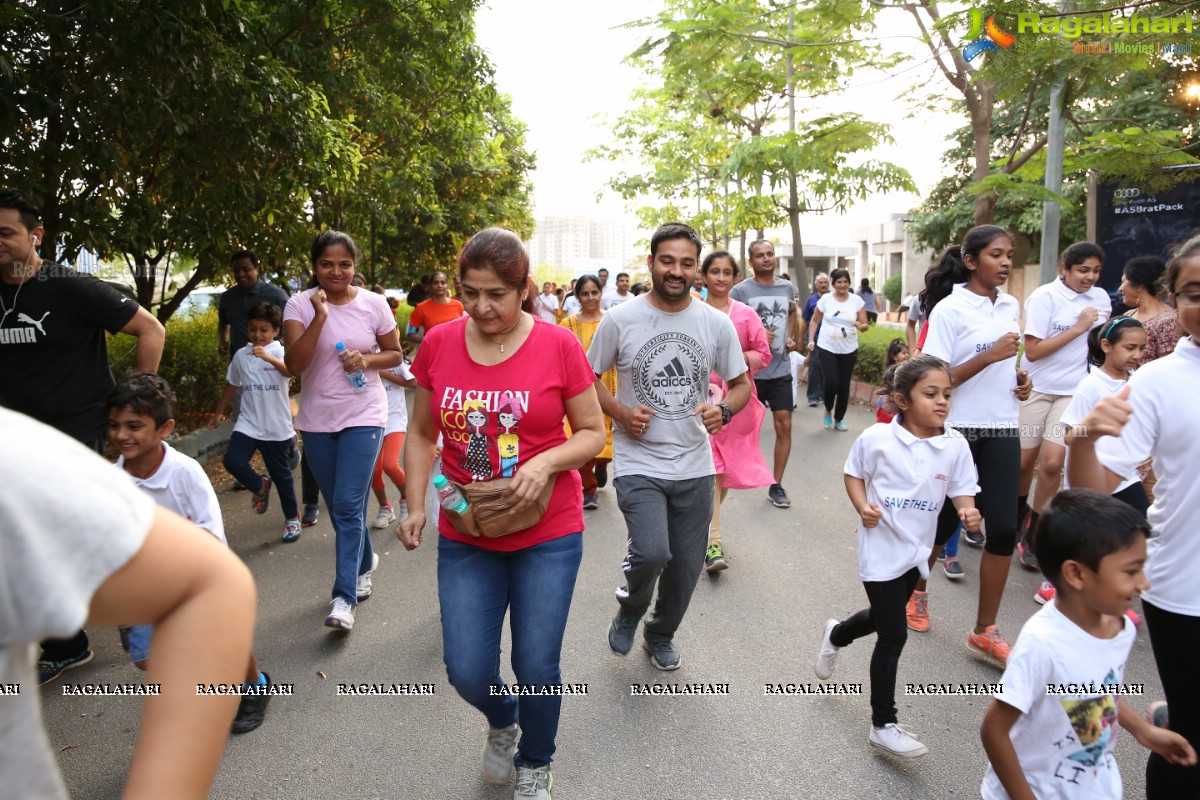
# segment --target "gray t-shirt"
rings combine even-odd
[[[716,473],[706,430],[694,410],[707,400],[710,373],[715,372],[727,381],[747,371],[736,330],[726,315],[695,299],[682,312],[663,312],[642,297],[612,308],[602,319],[588,350],[589,363],[598,375],[616,365],[619,402],[628,407],[644,405],[656,410],[645,435],[634,439],[619,425],[613,426],[615,476],[638,475],[677,480],[706,476]]]
[[[748,305],[757,313],[765,329],[776,333],[771,345],[772,361],[754,376],[755,380],[787,378],[791,375],[790,363],[787,351],[787,323],[789,312],[796,307],[794,284],[777,277],[773,286],[763,285],[750,278],[739,283],[730,290],[730,297]]]
[[[41,720],[40,695],[35,669],[38,642],[45,638],[69,636],[82,628],[94,593],[103,582],[127,563],[142,546],[151,524],[155,502],[136,488],[128,475],[64,434],[15,412],[0,409],[0,518],[0,686],[0,774],[5,782],[0,796],[54,800],[67,796]],[[56,477],[71,476],[70,491],[62,491]]]

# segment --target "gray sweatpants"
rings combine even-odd
[[[615,592],[618,601],[627,614],[643,617],[649,607],[657,580],[658,593],[653,612],[644,627],[645,636],[650,642],[672,639],[686,612],[703,566],[713,505],[714,476],[679,480],[670,480],[639,475],[627,475],[613,479],[619,506],[624,515],[628,530],[627,554],[622,565],[627,584]]]

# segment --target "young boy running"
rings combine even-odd
[[[272,481],[279,494],[285,525],[282,541],[293,542],[300,538],[301,528],[292,470],[291,458],[295,437],[288,389],[291,376],[284,363],[284,348],[277,340],[281,324],[281,312],[277,305],[265,301],[247,311],[248,344],[233,355],[227,370],[226,387],[210,422],[210,427],[218,427],[238,388],[242,390],[240,410],[223,462],[225,467],[238,482],[252,491],[251,504],[257,514],[267,512]],[[259,475],[250,464],[255,450],[262,454],[269,477]]]
[[[187,519],[226,544],[220,509],[214,490],[199,463],[173,449],[165,440],[174,431],[174,394],[165,380],[152,373],[136,373],[117,385],[108,395],[109,440],[120,452],[116,465],[132,477],[136,485],[159,505]],[[255,657],[251,651],[245,687],[232,728],[232,733],[244,733],[253,730],[262,724],[270,697],[270,681],[267,674],[259,671]],[[134,624],[129,633],[130,656],[136,667],[147,669],[154,626]]]
[[[984,717],[980,733],[990,764],[980,789],[985,800],[1073,798],[1098,800],[1122,798],[1122,784],[1113,754],[1118,728],[1123,725],[1140,744],[1176,764],[1195,765],[1196,753],[1186,739],[1174,732],[1153,726],[1121,699],[1124,667],[1135,635],[1135,626],[1124,615],[1149,584],[1143,572],[1149,528],[1145,518],[1123,502],[1088,489],[1071,489],[1056,495],[1039,519],[1032,544],[1046,578],[1056,587],[1057,595],[1026,623],[1009,658],[1001,684]]]

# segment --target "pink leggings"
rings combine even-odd
[[[385,471],[397,488],[403,490],[405,483],[405,474],[400,464],[400,456],[405,437],[405,432],[396,432],[385,435],[382,449],[375,465],[372,480],[372,489],[377,491],[384,488],[384,480],[383,476]]]

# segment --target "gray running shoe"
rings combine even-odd
[[[652,664],[658,669],[664,671],[672,671],[680,668],[680,655],[678,651],[670,640],[652,642],[648,640],[643,640],[643,647],[650,656]]]
[[[537,800],[551,800],[550,792],[553,780],[549,765],[537,768],[521,766],[517,768],[517,781],[512,800],[524,800],[530,798]]]
[[[505,728],[489,728],[481,761],[482,775],[485,782],[494,785],[503,785],[509,780],[514,768],[513,758],[516,752],[519,730],[517,722]]]
[[[640,619],[629,614],[622,607],[611,622],[608,634],[608,643],[612,651],[619,655],[627,655],[631,648],[639,620]]]

